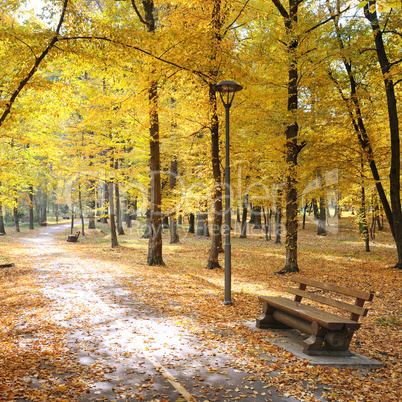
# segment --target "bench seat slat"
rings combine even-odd
[[[360,316],[367,316],[368,309],[363,307],[336,300],[309,292],[294,288],[289,287],[285,290],[289,293],[322,303],[327,305],[356,314]]]
[[[356,330],[360,327],[360,323],[358,323],[349,319],[337,316],[333,314],[317,309],[314,307],[302,304],[293,300],[287,298],[259,296],[259,300],[265,302],[269,305],[275,308],[283,311],[310,322],[316,321],[321,326],[330,330],[341,330],[345,328]]]
[[[310,286],[316,287],[321,289],[331,291],[345,295],[368,301],[372,301],[374,296],[374,292],[369,292],[351,289],[349,288],[337,285],[329,284],[319,281],[298,276],[293,276],[289,279],[294,282],[304,284]]]

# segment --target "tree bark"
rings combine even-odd
[[[388,59],[383,40],[383,33],[380,28],[376,9],[376,0],[367,2],[364,8],[365,16],[370,22],[374,38],[378,61],[382,72],[387,102],[389,124],[391,143],[391,166],[389,175],[390,181],[390,197],[392,214],[391,221],[388,218],[396,245],[398,261],[395,268],[402,269],[402,214],[400,192],[401,188],[400,183],[400,169],[401,165],[400,158],[400,142],[399,123],[397,107],[397,103],[391,71],[391,64]],[[384,205],[384,209],[387,215],[387,211]]]
[[[34,193],[33,187],[31,184],[29,187],[28,193],[29,191],[29,229],[32,230],[34,229],[34,214],[33,191]],[[56,216],[57,218],[57,213]]]
[[[220,268],[221,267],[218,260],[219,253],[223,252],[222,241],[222,236],[221,232],[222,228],[222,189],[220,164],[219,145],[219,126],[217,113],[216,94],[213,88],[212,83],[209,86],[209,92],[210,106],[212,110],[211,125],[211,155],[214,185],[213,193],[214,207],[214,212],[212,228],[211,246],[207,266],[208,269]]]
[[[285,243],[286,253],[286,258],[285,267],[276,273],[281,274],[299,271],[297,258],[298,242],[298,219],[297,190],[297,163],[298,155],[304,145],[298,144],[298,137],[299,127],[296,119],[298,106],[298,57],[297,52],[299,43],[295,31],[298,19],[298,6],[301,0],[289,0],[289,12],[286,11],[279,0],[272,0],[284,19],[284,23],[287,36],[287,49],[289,61],[288,70],[288,96],[287,109],[290,116],[294,116],[294,120],[289,122],[285,130],[286,144],[285,148],[286,158],[286,185],[285,189],[286,193],[286,239]]]
[[[151,81],[148,89],[150,110],[149,114],[150,118],[150,134],[151,138],[150,143],[150,158],[151,180],[151,197],[150,220],[150,232],[148,250],[148,258],[147,262],[149,266],[158,265],[165,265],[162,256],[162,234],[161,189],[160,166],[160,150],[159,127],[158,104],[157,81]]]
[[[110,219],[111,237],[111,248],[114,248],[118,246],[117,234],[115,216],[114,200],[113,187],[113,182],[114,181],[110,180],[108,186],[109,184],[109,215]]]
[[[173,211],[170,216],[170,242],[171,244],[178,243],[180,242],[178,230],[176,211]],[[176,186],[177,175],[178,173],[177,164],[177,160],[176,157],[171,163],[170,170],[169,187],[172,194]]]
[[[188,233],[195,233],[195,215],[192,213],[190,213],[189,216],[189,226]]]
[[[241,229],[241,231],[240,238],[247,238],[247,205],[245,201],[243,204],[242,214]]]
[[[78,190],[78,199],[79,203],[80,213],[82,232],[82,236],[85,236],[85,227],[84,222],[83,207],[82,200],[81,187],[79,183]]]
[[[18,211],[19,213],[18,209],[17,200],[15,200],[15,205],[13,209],[13,213],[14,219],[15,230],[16,232],[20,232],[19,220]]]
[[[209,233],[208,220],[208,214],[204,213],[197,213],[197,224],[195,236],[204,237],[210,237]]]
[[[0,235],[4,235],[6,234],[5,229],[4,223],[3,210],[3,205],[1,201],[0,202]]]

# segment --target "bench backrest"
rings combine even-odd
[[[298,289],[290,287],[286,289],[287,292],[295,295],[295,301],[300,302],[305,298],[333,307],[350,312],[351,314],[350,319],[357,322],[360,316],[366,316],[368,312],[368,309],[363,307],[366,301],[372,301],[374,296],[374,292],[369,292],[351,289],[346,287],[326,283],[298,276],[294,276],[290,278],[293,282],[300,284]],[[355,298],[355,304],[351,304],[346,302],[337,300],[311,292],[306,290],[307,286],[343,295],[349,296]]]

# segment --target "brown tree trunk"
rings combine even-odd
[[[247,204],[245,201],[243,204],[242,214],[241,227],[241,231],[240,238],[247,238]]]
[[[377,56],[382,72],[387,102],[388,114],[391,142],[391,165],[389,177],[390,177],[390,196],[392,216],[390,224],[394,239],[396,244],[398,260],[396,267],[402,270],[402,216],[400,192],[400,169],[401,165],[400,158],[400,142],[399,123],[396,98],[393,79],[391,73],[391,64],[388,59],[383,40],[383,33],[380,28],[376,10],[376,1],[369,1],[364,8],[365,16],[370,22],[374,37]]]
[[[3,205],[1,201],[0,202],[0,235],[4,235],[6,234],[5,229],[4,223],[3,210]]]
[[[288,73],[288,101],[287,108],[289,115],[294,116],[295,120],[289,122],[285,130],[286,142],[286,185],[285,189],[286,193],[286,239],[285,243],[286,253],[286,258],[285,267],[276,273],[282,274],[299,271],[297,259],[298,243],[298,216],[297,193],[297,157],[303,146],[298,143],[298,135],[299,127],[296,119],[298,106],[298,57],[297,53],[298,45],[298,40],[295,31],[297,25],[299,0],[289,0],[289,12],[286,11],[279,0],[272,0],[284,19],[284,23],[287,36],[287,48],[289,60]]]
[[[214,184],[213,194],[214,206],[214,217],[213,217],[211,245],[207,266],[208,269],[220,268],[221,267],[218,260],[219,253],[223,252],[221,228],[222,228],[222,189],[220,165],[219,144],[219,126],[217,113],[216,94],[211,84],[209,87],[209,93],[210,105],[212,109],[211,126],[211,155]]]
[[[190,213],[189,216],[189,226],[188,233],[195,233],[195,215],[192,213]]]
[[[81,223],[82,236],[85,236],[85,232],[84,217],[83,212],[82,197],[81,190],[81,186],[79,183],[78,190],[78,197],[80,213]]]
[[[177,222],[176,211],[173,211],[170,216],[170,243],[172,244],[181,242],[180,241],[178,231],[178,226]],[[172,193],[176,186],[177,172],[178,174],[177,165],[177,160],[175,159],[171,162],[170,173],[169,186],[170,190]]]
[[[18,212],[18,207],[17,200],[15,200],[15,205],[13,209],[14,221],[15,226],[15,230],[16,232],[20,232],[19,219]]]
[[[151,138],[150,143],[150,158],[151,180],[151,197],[150,220],[150,230],[148,250],[148,258],[147,262],[149,266],[158,265],[165,265],[162,256],[162,236],[161,189],[160,166],[160,148],[159,129],[158,104],[157,81],[151,81],[148,88],[150,112],[149,111],[150,121],[150,134]]]
[[[111,229],[111,248],[114,248],[118,246],[117,234],[115,216],[114,200],[113,187],[113,182],[111,179],[109,182],[109,213]]]
[[[34,229],[34,212],[33,193],[33,187],[31,184],[29,187],[29,229],[32,230]],[[56,213],[56,218],[57,218],[57,214]],[[56,220],[57,223],[57,219]]]

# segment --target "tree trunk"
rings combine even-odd
[[[32,185],[30,185],[29,188],[29,229],[32,230],[34,229],[34,211],[33,192],[34,191]],[[56,213],[56,219],[58,215]],[[57,223],[57,218],[56,221]]]
[[[87,204],[90,209],[89,220],[88,225],[88,229],[94,229],[96,228],[95,223],[95,216],[96,202],[95,181],[90,179],[89,183],[89,187],[88,191],[89,195],[89,200]]]
[[[170,216],[170,242],[171,244],[178,243],[180,242],[178,230],[178,226],[177,222],[176,211],[173,211]],[[177,164],[177,159],[175,158],[171,163],[170,170],[169,187],[172,194],[173,194],[173,192],[174,188],[175,190],[178,171]]]
[[[83,209],[82,200],[81,187],[79,183],[78,190],[78,197],[80,213],[82,232],[82,236],[85,236],[85,229],[84,220]]]
[[[241,231],[240,238],[247,238],[247,205],[244,201],[243,205],[242,216],[241,227]]]
[[[0,202],[0,235],[4,235],[6,234],[5,229],[4,223],[3,210],[3,205],[1,201]]]
[[[212,114],[211,119],[211,155],[214,184],[213,194],[214,206],[214,212],[212,228],[211,246],[207,266],[208,269],[221,268],[218,259],[219,253],[223,252],[222,241],[222,236],[221,232],[222,228],[222,190],[219,149],[219,126],[217,113],[216,94],[213,88],[212,83],[209,86],[209,97]]]
[[[143,232],[142,238],[147,239],[149,239],[151,232],[150,212],[150,211],[151,210],[147,210],[146,213],[146,221],[144,233]]]
[[[389,175],[390,179],[390,195],[392,215],[388,220],[390,224],[392,233],[396,244],[398,261],[395,268],[402,269],[402,214],[400,192],[400,169],[401,165],[400,158],[400,142],[399,123],[395,90],[395,86],[392,78],[391,69],[391,64],[388,59],[383,40],[383,33],[380,28],[376,8],[376,1],[370,1],[364,6],[365,16],[370,22],[374,37],[378,60],[381,68],[387,101],[388,114],[391,143],[391,166]],[[384,205],[386,213],[387,211]]]
[[[114,200],[113,187],[113,182],[114,181],[110,180],[108,186],[109,184],[109,215],[110,219],[111,237],[111,248],[114,248],[118,246],[117,234],[115,216]]]
[[[254,220],[253,218],[254,224],[253,229],[262,229],[261,210],[261,206],[254,206],[252,209],[251,213],[254,215]]]
[[[277,190],[276,203],[275,222],[276,228],[275,239],[274,243],[277,244],[281,244],[281,229],[282,209],[282,189],[280,186]]]
[[[204,237],[211,237],[209,236],[208,219],[208,214],[204,213],[197,213],[197,226],[195,236]]]
[[[17,200],[15,200],[15,205],[13,209],[14,220],[15,230],[16,232],[20,232],[19,220],[18,211],[19,213],[18,209]]]
[[[303,209],[303,218],[302,229],[305,229],[306,217],[306,216],[308,205],[307,201]]]
[[[189,216],[189,226],[188,233],[195,233],[195,215],[192,213],[190,213]]]
[[[361,206],[360,210],[358,224],[359,222],[359,231],[365,243],[365,251],[368,252],[370,251],[369,241],[370,237],[369,234],[367,218],[366,209],[366,202],[365,189],[363,185],[361,188]]]
[[[324,197],[320,197],[319,206],[319,217],[317,235],[322,236],[327,236],[326,223],[326,205]]]
[[[117,231],[118,235],[125,235],[122,224],[122,219],[121,208],[120,197],[119,184],[117,183],[115,183],[115,189],[116,209],[116,213]]]
[[[151,198],[150,221],[150,232],[148,250],[148,258],[147,262],[149,266],[158,265],[165,265],[162,256],[162,236],[161,189],[160,166],[160,151],[159,128],[158,105],[157,81],[151,81],[148,88],[150,112],[149,111],[150,121],[150,134],[151,138],[150,143],[150,157],[151,179]]]
[[[56,223],[59,223],[59,204],[57,203],[54,204],[55,215],[55,219]],[[32,209],[32,223],[33,221],[33,207]]]
[[[107,204],[110,197],[109,192],[109,187],[107,182],[105,182],[103,186],[103,201],[102,199],[103,208],[101,222],[105,224],[109,223],[108,222],[108,209]]]
[[[297,178],[297,161],[298,155],[304,145],[298,143],[298,137],[299,127],[296,119],[298,106],[298,36],[295,32],[297,25],[299,0],[289,0],[289,13],[285,10],[278,0],[273,1],[284,19],[284,23],[287,36],[287,48],[289,64],[288,67],[288,98],[287,109],[290,116],[295,116],[293,121],[289,121],[285,130],[286,142],[285,155],[286,153],[286,239],[285,243],[286,253],[286,258],[285,267],[276,273],[282,274],[299,271],[297,259],[298,241],[298,231]]]

